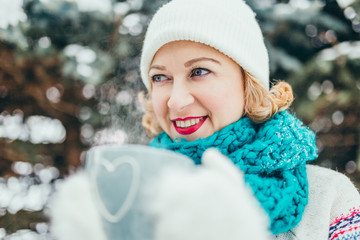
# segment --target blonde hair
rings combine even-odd
[[[253,121],[259,123],[266,121],[278,112],[285,110],[290,106],[294,98],[292,89],[290,85],[283,81],[279,81],[274,84],[268,92],[254,77],[245,70],[243,70],[244,80],[244,90],[245,94],[244,98],[245,102],[244,107],[244,114]],[[158,122],[154,112],[151,100],[149,96],[145,96],[144,92],[139,92],[139,99],[145,108],[145,112],[142,119],[142,124],[151,137],[158,135],[163,131]]]
[[[267,120],[273,116],[278,112],[285,110],[291,105],[294,99],[292,90],[291,86],[287,83],[283,81],[279,81],[274,84],[269,91],[264,88],[253,76],[244,70],[244,81],[245,97],[244,114],[248,117],[253,121],[259,123],[263,122]]]

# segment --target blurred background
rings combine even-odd
[[[51,239],[46,206],[51,195],[64,177],[73,172],[83,164],[86,150],[95,145],[111,143],[131,143],[146,144],[149,140],[141,126],[142,107],[137,98],[138,91],[146,90],[141,82],[138,70],[140,53],[146,27],[156,9],[167,1],[163,0],[0,0],[0,239]],[[266,39],[271,61],[272,80],[287,80],[293,86],[296,99],[291,110],[313,130],[317,133],[317,143],[320,153],[319,159],[311,163],[334,169],[346,174],[360,187],[360,18],[360,0],[247,0],[248,4],[255,10]]]

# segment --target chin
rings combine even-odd
[[[182,136],[178,138],[180,138],[185,139],[190,142],[198,140],[198,139],[202,137],[197,136],[194,136],[194,134],[190,134],[192,135],[180,135]]]

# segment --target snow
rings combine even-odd
[[[28,18],[27,17],[22,8],[23,2],[23,0],[0,0],[0,28],[7,29],[10,25],[15,26],[19,23],[19,22],[24,21]]]

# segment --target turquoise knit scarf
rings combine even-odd
[[[310,130],[298,119],[286,111],[277,114],[266,122],[259,124],[252,122],[249,118],[245,117],[215,133],[209,137],[190,142],[183,139],[177,139],[173,142],[166,133],[162,133],[156,137],[150,144],[150,146],[172,150],[183,154],[189,157],[197,164],[201,164],[201,156],[205,150],[212,147],[216,148],[231,159],[245,174],[245,180],[251,187],[255,195],[270,217],[271,223],[270,227],[273,234],[283,233],[295,227],[301,220],[305,207],[308,202],[308,184],[306,172],[306,162],[317,158],[317,149],[315,145],[315,134]]]

